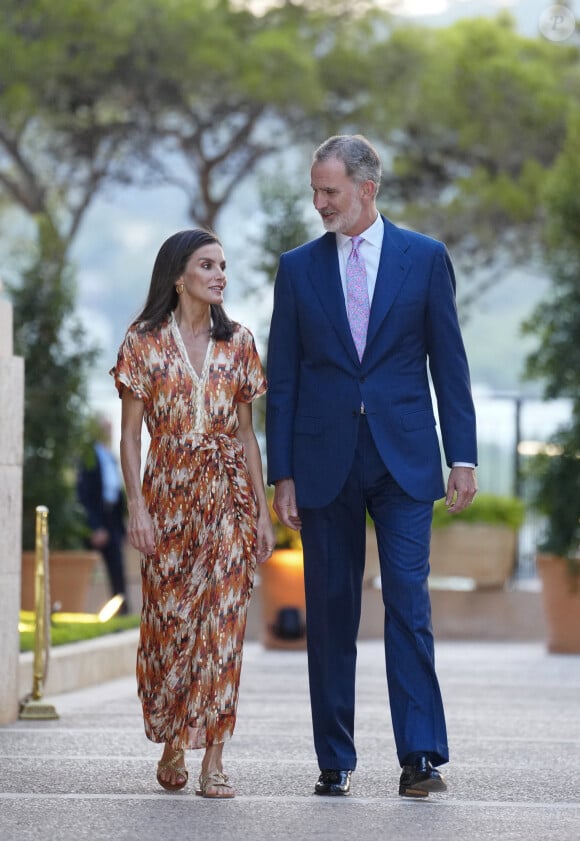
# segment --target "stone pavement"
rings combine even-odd
[[[0,841],[110,841],[187,841],[242,841],[381,839],[541,841],[577,841],[580,837],[580,657],[548,655],[541,644],[442,642],[437,646],[438,667],[447,711],[452,758],[446,769],[449,791],[418,802],[397,796],[398,772],[388,712],[381,643],[366,640],[359,645],[357,736],[359,759],[351,798],[327,799],[311,794],[318,771],[312,754],[305,653],[266,651],[259,642],[249,642],[246,648],[236,735],[225,751],[227,769],[238,787],[238,798],[227,802],[207,801],[193,795],[200,754],[190,754],[190,784],[183,792],[172,794],[160,790],[154,778],[159,748],[145,740],[133,678],[124,678],[92,688],[44,698],[54,704],[61,718],[57,721],[21,721],[0,729]]]

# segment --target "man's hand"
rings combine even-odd
[[[96,549],[101,549],[105,547],[109,542],[110,537],[109,532],[104,528],[102,527],[95,530],[91,533],[90,540],[92,546]]]
[[[477,491],[477,485],[475,469],[470,467],[462,467],[458,466],[452,468],[448,478],[446,498],[445,503],[449,513],[455,514],[461,511],[471,504]]]
[[[276,482],[273,504],[273,508],[278,518],[282,524],[294,530],[300,530],[302,525],[298,512],[296,503],[295,486],[293,479],[286,479]]]

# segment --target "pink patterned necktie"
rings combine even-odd
[[[367,281],[366,269],[363,257],[359,254],[359,248],[363,238],[355,235],[352,239],[352,248],[346,264],[347,313],[352,335],[360,361],[364,353],[370,310]]]

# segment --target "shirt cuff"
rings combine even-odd
[[[471,463],[461,462],[453,462],[451,466],[454,467],[465,467],[475,469],[475,464]]]

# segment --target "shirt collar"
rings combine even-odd
[[[382,242],[384,233],[384,225],[382,217],[379,213],[374,222],[364,231],[359,235],[367,242],[380,250],[382,246]],[[338,249],[343,249],[348,245],[350,248],[352,237],[346,235],[340,232],[336,232],[337,242]]]

